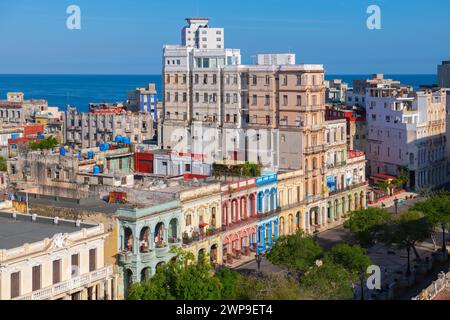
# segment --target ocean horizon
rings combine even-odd
[[[67,105],[75,106],[79,111],[87,111],[89,103],[110,102],[122,102],[126,100],[128,91],[132,90],[138,87],[143,87],[150,83],[155,83],[158,94],[158,99],[162,100],[162,76],[157,74],[149,75],[99,74],[0,74],[0,100],[5,99],[7,92],[24,92],[26,99],[46,99],[50,106],[56,106],[65,111]],[[421,85],[431,85],[437,83],[437,76],[434,74],[386,74],[385,77],[400,81],[405,84],[417,88]],[[351,86],[354,79],[367,79],[371,77],[371,74],[326,74],[325,79],[341,79]]]

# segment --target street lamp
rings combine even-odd
[[[364,281],[365,277],[364,272],[361,272],[360,275],[360,279],[361,295],[361,300],[364,300]]]
[[[407,268],[406,275],[409,277],[411,275],[410,260],[410,253],[411,247],[409,245],[406,247],[407,251]]]
[[[257,265],[258,272],[260,272],[260,266],[262,259],[262,255],[260,253],[256,253],[255,258]]]
[[[397,216],[398,212],[398,205],[399,199],[395,198],[394,201],[395,209],[395,213]]]
[[[443,240],[442,245],[442,250],[443,254],[447,251],[446,247],[445,228],[446,227],[445,223],[441,223],[442,232],[443,232],[442,236]]]
[[[318,230],[314,230],[313,235],[313,240],[316,244],[317,243],[318,237],[319,230],[318,232]]]

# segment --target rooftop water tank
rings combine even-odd
[[[115,138],[115,142],[118,143],[122,143],[123,141],[123,137],[119,135],[120,136],[116,136]]]
[[[60,154],[61,156],[65,156],[66,154],[66,149],[63,147],[61,147],[60,150]]]
[[[94,157],[94,152],[92,151],[88,151],[87,155],[88,159],[93,159]]]
[[[37,138],[41,140],[44,139],[45,139],[45,135],[43,134],[39,134],[38,133]]]
[[[82,152],[80,151],[78,151],[78,158],[80,159],[82,156]]]
[[[96,174],[100,174],[100,167],[97,165],[95,165],[93,169],[93,173]]]
[[[103,143],[101,144],[100,144],[99,148],[101,149],[99,150],[103,152],[109,150],[109,144]]]
[[[11,137],[11,139],[17,139],[18,138],[18,134],[12,134]]]
[[[130,137],[123,137],[123,144],[128,145],[132,144],[131,143],[131,141]]]

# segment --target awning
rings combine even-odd
[[[199,225],[199,227],[203,227],[208,226],[208,223],[204,222],[201,222]]]

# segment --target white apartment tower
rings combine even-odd
[[[183,46],[201,49],[224,49],[224,28],[210,28],[208,24],[210,19],[206,18],[187,18],[186,21],[189,24],[182,29],[182,44]]]

